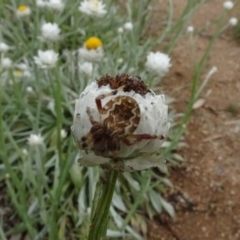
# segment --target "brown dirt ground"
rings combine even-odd
[[[165,196],[175,207],[177,216],[174,221],[164,216],[157,216],[148,226],[148,240],[240,240],[240,128],[240,40],[235,38],[234,31],[230,29],[222,33],[212,50],[206,66],[208,72],[212,66],[218,67],[218,72],[214,74],[200,97],[206,100],[203,106],[194,110],[186,129],[184,141],[188,144],[178,152],[184,157],[185,162],[171,171],[170,179],[175,186]],[[168,78],[162,84],[168,94],[177,100],[174,106],[179,112],[183,112],[189,99],[193,65],[191,59],[190,47],[187,38],[178,43],[172,55],[172,67]],[[218,17],[223,12],[221,0],[208,0],[199,10],[190,23],[197,30]],[[213,31],[209,30],[201,34],[194,36],[196,51],[196,58],[202,55]],[[176,9],[176,17],[183,10],[186,0],[173,1]],[[230,15],[238,17],[239,9]],[[203,79],[207,72],[202,75]],[[167,1],[160,1],[162,4]]]

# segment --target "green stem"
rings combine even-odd
[[[88,240],[100,240],[105,238],[107,229],[109,210],[111,203],[118,175],[118,171],[114,170],[108,171],[110,170],[100,169],[100,171],[99,180],[97,184],[95,193],[94,195],[92,211],[91,216],[91,223],[89,229],[89,233]]]
[[[179,141],[184,131],[192,112],[194,102],[196,101],[196,97],[198,84],[200,76],[202,72],[208,57],[212,48],[220,33],[221,25],[224,19],[224,16],[222,16],[218,24],[217,29],[211,40],[208,45],[201,59],[198,64],[195,68],[194,73],[192,86],[191,91],[191,95],[185,112],[179,127],[178,131],[177,131],[173,140],[170,145],[162,154],[166,156],[168,154],[175,148]]]

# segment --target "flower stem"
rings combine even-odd
[[[115,187],[116,182],[118,175],[118,171],[114,170],[112,170],[100,169],[99,178],[94,196],[91,217],[91,223],[89,229],[89,231],[88,240],[100,240],[105,238],[107,230],[108,220],[109,210],[111,203]]]

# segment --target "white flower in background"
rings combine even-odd
[[[143,170],[161,164],[160,158],[155,154],[160,148],[167,136],[170,125],[168,121],[168,107],[165,103],[165,99],[164,95],[156,95],[149,89],[139,77],[131,77],[124,74],[113,77],[107,75],[88,85],[76,101],[72,131],[75,141],[81,152],[82,157],[78,162],[84,166],[93,166],[108,163],[110,167],[120,170],[125,171]],[[100,100],[96,105],[96,99],[100,96]]]
[[[7,52],[9,50],[9,46],[5,43],[4,42],[0,42],[0,52]]]
[[[188,26],[187,28],[187,32],[190,33],[192,33],[194,31],[194,27],[192,26]]]
[[[232,1],[225,1],[223,4],[224,9],[229,10],[231,10],[232,9],[234,5]]]
[[[25,77],[27,78],[31,76],[31,74],[29,70],[29,68],[25,63],[21,63],[16,65],[17,71],[16,69],[13,73],[15,77]]]
[[[117,59],[117,63],[119,64],[123,63],[123,59],[122,58],[118,58],[120,59]]]
[[[125,30],[121,27],[119,27],[117,31],[118,31],[118,34],[122,34],[124,31]]]
[[[106,13],[105,5],[100,1],[96,0],[84,0],[80,3],[79,10],[79,11],[91,17],[103,17]]]
[[[57,24],[55,23],[44,23],[41,28],[41,34],[43,39],[47,41],[55,41],[59,39],[59,36],[61,31]]]
[[[9,58],[2,58],[1,61],[1,67],[4,69],[8,69],[12,67],[12,60]]]
[[[60,12],[64,9],[64,5],[62,1],[63,0],[48,0],[50,1],[46,2],[46,7],[52,10]]]
[[[61,139],[63,139],[67,137],[67,133],[65,129],[61,129],[60,135],[61,133]]]
[[[42,136],[40,135],[42,134],[30,134],[29,138],[28,139],[28,144],[31,146],[39,146],[43,144],[44,140]]]
[[[155,52],[150,52],[147,57],[147,60],[145,64],[146,67],[149,72],[153,72],[151,73],[158,76],[161,78],[165,76],[171,66],[170,61],[170,59],[168,55],[160,52],[153,53]]]
[[[238,23],[238,19],[236,18],[230,18],[229,23],[231,26],[236,26]]]
[[[14,76],[18,78],[20,78],[24,77],[28,78],[32,75],[31,74],[28,70],[23,71],[21,70],[15,70],[13,73]]]
[[[23,71],[28,70],[28,68],[27,64],[24,63],[20,63],[16,65],[17,68],[23,70]]]
[[[95,49],[89,50],[87,48],[83,47],[84,48],[80,48],[78,51],[80,59],[82,59],[86,61],[93,62],[93,63],[96,62],[101,62],[104,56],[104,52],[102,48]]]
[[[28,152],[25,148],[24,150],[23,148],[22,153],[25,157],[28,156]]]
[[[89,62],[100,62],[103,60],[104,56],[104,52],[102,46],[102,42],[99,38],[95,37],[91,37],[85,42],[83,47],[78,49],[78,52],[80,60],[81,60]]]
[[[35,63],[41,68],[45,69],[47,68],[51,68],[55,67],[58,59],[58,54],[52,50],[48,50],[44,51],[38,50],[38,56],[35,56],[34,59]]]
[[[15,70],[13,73],[14,77],[20,78],[23,77],[23,72],[20,70]]]
[[[36,6],[39,6],[37,7],[43,8],[47,6],[47,2],[42,0],[36,0]]]
[[[29,85],[26,89],[27,92],[29,93],[33,93],[33,88],[30,86]]]
[[[79,66],[79,71],[89,77],[92,75],[93,69],[93,64],[89,62],[85,62],[83,63],[79,63],[78,68]]]
[[[18,17],[30,16],[29,15],[31,14],[31,10],[28,6],[24,5],[20,5],[22,6],[19,6],[16,13]]]
[[[129,31],[131,31],[133,29],[133,25],[132,22],[128,22],[126,23],[125,23],[123,27],[125,27],[123,28]]]

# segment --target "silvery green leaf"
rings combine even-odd
[[[138,182],[137,181],[133,179],[131,174],[127,172],[124,172],[123,175],[129,183],[135,190],[139,191],[140,190],[140,186]]]
[[[176,153],[174,153],[173,156],[176,160],[180,161],[184,161],[184,158],[180,155]]]
[[[168,174],[168,169],[166,164],[160,164],[157,166],[162,173],[167,174]]]
[[[169,187],[173,187],[173,185],[169,179],[167,178],[162,178],[162,182]]]
[[[121,228],[123,223],[123,219],[119,216],[113,207],[111,205],[110,210],[111,216],[112,216],[114,221],[118,228]]]
[[[172,205],[166,201],[161,197],[160,198],[161,202],[163,207],[169,215],[173,218],[175,217],[175,211]]]
[[[38,199],[35,199],[32,203],[28,209],[28,214],[31,215],[37,207],[38,205]]]
[[[121,233],[123,232],[117,231],[116,231],[108,229],[107,232],[107,237],[117,238],[122,237],[126,234]]]
[[[126,212],[126,208],[121,196],[115,192],[113,196],[113,198],[112,202],[115,207],[124,212]]]
[[[86,198],[85,185],[81,188],[78,198],[78,213],[79,213],[78,215],[79,219],[77,224],[78,226],[81,225],[85,217],[87,211],[87,207],[85,201]]]
[[[162,209],[161,200],[159,194],[158,195],[155,191],[151,190],[150,192],[149,190],[149,194],[150,200],[152,204],[152,205],[157,212],[157,213],[161,213]]]

